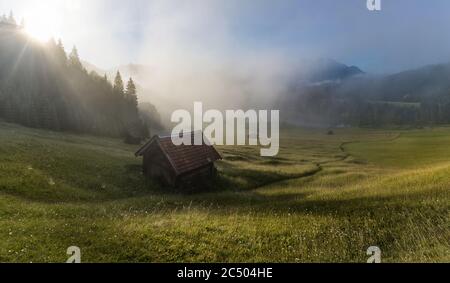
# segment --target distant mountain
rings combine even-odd
[[[439,64],[420,68],[389,75],[377,75],[361,74],[350,76],[345,79],[313,84],[297,84],[278,100],[278,107],[284,111],[286,120],[299,124],[318,125],[337,125],[341,124],[360,125],[407,124],[425,124],[450,123],[450,64]],[[330,75],[315,78],[321,79],[334,77]],[[325,68],[325,70],[332,70],[335,68]],[[328,74],[327,71],[318,73]]]
[[[321,59],[306,60],[302,60],[299,64],[295,77],[298,82],[307,83],[337,82],[356,76],[365,74],[361,69],[355,66],[349,66],[331,59],[319,58]],[[122,77],[126,78],[131,77],[140,84],[144,84],[155,70],[147,65],[139,64],[132,64],[122,65],[108,70],[104,70],[88,62],[83,62],[83,64],[88,71],[94,71],[102,75],[107,74],[109,78],[115,76],[117,70],[121,72]]]
[[[122,65],[118,67],[118,70],[125,76],[130,76],[136,78],[140,78],[143,76],[152,72],[152,69],[148,66],[140,64],[128,64],[126,65]]]
[[[376,81],[375,92],[372,94],[378,99],[405,102],[422,102],[428,100],[433,100],[443,98],[449,98],[450,94],[450,64],[446,64],[432,65],[387,76]]]
[[[344,80],[351,77],[364,74],[364,72],[359,68],[355,66],[348,66],[344,64],[338,62],[331,59],[319,59],[311,62],[306,75],[306,79],[310,82],[316,83],[326,81],[337,81]]]
[[[359,68],[355,66],[349,66],[331,59],[319,58],[321,59],[307,59],[301,60],[298,64],[297,70],[294,75],[294,84],[299,84],[303,85],[308,84],[316,84],[332,82],[339,82],[355,76],[364,75],[365,73]]]
[[[366,73],[358,67],[341,63],[331,59],[309,59],[300,61],[294,69],[286,86],[287,91],[276,94],[272,107],[281,110],[282,119],[291,123],[314,126],[351,125],[370,125],[375,126],[389,124],[412,124],[417,125],[443,123],[450,123],[450,64],[433,65],[389,75],[374,75]],[[130,64],[117,67],[125,78],[132,76],[138,84],[138,95],[145,101],[149,98],[164,114],[175,107],[174,103],[178,102],[162,96],[157,92],[151,90],[153,74],[158,71],[144,65]],[[229,84],[239,89],[244,89],[248,85],[237,78]],[[260,93],[253,94],[253,100],[240,106],[244,108],[254,107]],[[111,80],[117,70],[106,71]]]
[[[90,73],[90,72],[94,72],[101,76],[102,76],[109,73],[105,70],[100,68],[93,64],[89,62],[82,60],[82,64],[85,69]]]
[[[343,99],[350,97],[357,98],[363,100],[400,102],[411,103],[416,103],[431,102],[450,98],[450,63],[444,64],[432,65],[388,75],[367,75],[353,77],[336,84],[329,86],[329,90],[335,96]]]

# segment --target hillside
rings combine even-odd
[[[0,117],[8,121],[36,128],[42,128],[60,131],[68,131],[118,137],[132,133],[142,137],[146,135],[145,127],[138,114],[135,87],[128,82],[125,89],[125,83],[119,77],[115,80],[114,85],[105,78],[95,73],[88,73],[82,65],[76,48],[67,56],[62,42],[57,43],[52,40],[45,44],[39,43],[28,37],[20,27],[11,25],[0,25]]]
[[[401,125],[418,126],[441,124],[450,124],[450,64],[442,64],[434,65],[390,75],[373,75],[367,74],[349,77],[339,81],[326,81],[320,84],[310,84],[298,83],[293,85],[287,93],[279,98],[276,105],[286,112],[285,119],[297,124],[328,126],[342,125],[367,126]],[[418,107],[408,107],[414,103]]]
[[[296,75],[297,82],[309,83],[316,84],[314,83],[333,82],[339,82],[353,77],[358,76],[365,74],[361,69],[356,66],[349,66],[331,59],[323,58],[318,59],[302,60],[299,67],[300,69]]]
[[[238,97],[243,98],[240,104],[235,106],[245,109],[253,108],[268,99],[263,106],[281,110],[281,117],[283,121],[298,125],[321,127],[331,127],[344,125],[377,127],[389,125],[414,126],[418,127],[450,123],[450,64],[433,65],[394,74],[382,75],[375,75],[363,72],[360,68],[344,64],[331,59],[318,59],[300,60],[290,74],[288,81],[279,81],[277,87],[284,91],[266,94],[247,89],[246,78],[240,78],[237,72],[233,72],[232,80],[228,81],[224,78],[221,83],[228,86],[231,90],[235,88],[248,90]],[[141,99],[145,101],[151,100],[165,117],[169,117],[172,111],[181,107],[186,107],[192,104],[189,94],[183,94],[183,99],[163,95],[152,84],[158,84],[154,77],[159,71],[143,65],[130,64],[118,67],[125,77],[132,76],[136,78]],[[220,102],[220,89],[217,94],[212,88],[210,98]],[[91,70],[96,70],[94,66],[87,64]],[[108,71],[109,76],[113,76],[113,71]],[[197,97],[198,100],[206,100],[206,98]],[[217,102],[218,108],[223,103]]]
[[[382,248],[384,262],[448,262],[450,251],[449,216],[450,154],[449,150],[450,128],[442,128],[408,131],[341,129],[331,137],[318,130],[285,129],[282,134],[282,146],[279,157],[267,160],[259,157],[257,147],[219,147],[226,160],[218,164],[220,174],[214,185],[216,191],[193,194],[182,194],[170,191],[144,179],[140,172],[140,160],[132,156],[137,147],[123,144],[120,140],[31,129],[0,122],[0,226],[0,262],[65,262],[67,246],[77,245],[82,249],[82,262],[354,262],[366,262],[366,249],[374,244]]]

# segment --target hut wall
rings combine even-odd
[[[213,163],[211,163],[211,164],[195,170],[191,172],[179,176],[177,182],[187,184],[195,184],[193,183],[204,181],[209,179],[215,175],[217,170],[216,169]]]
[[[145,153],[143,163],[143,168],[145,176],[162,182],[166,184],[173,185],[175,184],[176,177],[170,164],[164,154],[158,146],[152,145],[152,147]]]

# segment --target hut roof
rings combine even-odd
[[[136,156],[140,156],[144,155],[153,143],[156,143],[161,149],[166,156],[173,168],[178,175],[184,174],[205,166],[218,160],[223,159],[214,147],[204,142],[202,145],[185,145],[175,146],[172,141],[172,136],[155,136],[135,153]],[[194,136],[198,133],[184,133],[184,135],[190,135],[192,143],[193,144]],[[205,137],[203,137],[203,141],[205,141]]]

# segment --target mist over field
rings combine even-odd
[[[340,117],[336,112],[347,112],[346,116],[362,116],[347,106],[341,107],[336,100],[345,100],[345,104],[355,104],[355,100],[387,101],[421,103],[429,98],[428,93],[446,92],[446,82],[431,85],[446,74],[438,71],[426,75],[436,77],[418,86],[415,76],[403,75],[401,86],[396,86],[396,98],[386,95],[395,86],[388,85],[389,75],[433,64],[446,64],[450,59],[446,47],[450,47],[448,41],[440,35],[446,32],[441,24],[446,20],[444,15],[433,11],[433,21],[427,18],[430,7],[423,7],[422,11],[406,9],[407,13],[416,16],[414,25],[421,26],[412,32],[411,26],[400,21],[393,13],[408,5],[386,3],[384,8],[388,11],[380,15],[371,15],[365,10],[364,1],[353,1],[352,5],[324,4],[300,3],[298,9],[286,13],[284,5],[268,1],[262,7],[234,2],[208,1],[194,1],[187,3],[164,1],[155,1],[145,7],[146,15],[138,20],[146,27],[139,33],[138,50],[134,65],[125,64],[120,68],[127,75],[134,75],[141,88],[139,98],[157,105],[166,121],[174,109],[191,109],[194,101],[202,101],[207,108],[220,109],[232,109],[273,108],[282,110],[282,120],[297,124],[323,126],[342,124],[370,124],[372,119]],[[433,52],[420,47],[424,37],[435,45]],[[412,84],[421,91],[421,97],[410,98]],[[333,97],[310,99],[311,94],[324,92]],[[321,5],[337,9],[341,13],[331,13],[319,8]],[[302,107],[315,113],[301,115],[296,112],[303,112]],[[329,106],[321,110],[316,104],[322,102]],[[434,8],[443,8],[444,2],[436,2]],[[326,20],[322,23],[312,18],[316,16]],[[445,94],[430,95],[432,100]],[[426,31],[425,26],[432,27],[433,32]],[[256,32],[249,41],[249,32]],[[355,75],[357,79],[347,80]],[[323,38],[331,33],[331,38]],[[395,114],[402,110],[394,109]]]
[[[232,109],[273,108],[282,110],[282,119],[295,124],[326,126],[337,124],[366,124],[375,119],[364,119],[347,106],[336,104],[355,104],[355,95],[360,100],[422,103],[424,99],[407,100],[410,90],[404,88],[397,91],[397,97],[382,97],[385,89],[370,89],[366,81],[379,86],[384,76],[427,66],[450,62],[450,41],[445,37],[448,18],[445,13],[449,3],[440,0],[425,4],[420,1],[399,1],[383,3],[383,13],[374,13],[367,10],[365,0],[355,0],[340,4],[329,1],[286,1],[282,3],[271,1],[206,1],[202,0],[184,1],[107,1],[103,0],[89,1],[20,0],[13,3],[1,2],[0,10],[14,10],[18,18],[29,18],[31,32],[42,38],[48,37],[61,38],[68,53],[75,44],[86,68],[97,71],[100,75],[107,74],[112,81],[118,69],[126,79],[133,77],[137,83],[139,103],[151,103],[157,107],[165,122],[175,109],[191,109],[194,101],[201,101],[207,109]],[[437,87],[425,80],[420,87],[425,98],[427,92],[436,92]],[[303,107],[327,117],[296,113]],[[311,103],[311,93],[325,93],[326,98],[318,97]],[[354,76],[368,78],[347,83],[346,80]],[[412,77],[402,79],[404,85],[415,81]],[[414,18],[414,21],[400,20],[398,13],[404,14],[403,19]],[[351,88],[350,95],[338,95]],[[346,112],[343,118],[333,112]],[[319,110],[318,103],[328,105]],[[425,46],[433,46],[433,52]],[[445,74],[434,73],[438,77]],[[400,95],[407,99],[397,99]],[[373,95],[364,94],[378,92]]]

